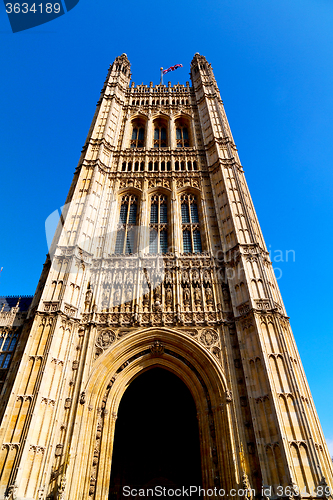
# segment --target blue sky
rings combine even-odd
[[[213,67],[267,245],[276,261],[278,281],[325,434],[333,452],[332,398],[333,366],[331,360],[333,342],[331,314],[332,306],[332,266],[329,255],[333,245],[332,229],[333,85],[333,5],[331,0],[230,0],[147,2],[120,2],[80,0],[79,4],[69,13],[45,25],[15,34],[11,32],[4,5],[0,4],[1,77],[0,82],[1,204],[0,295],[33,294],[47,253],[44,225],[46,217],[64,203],[109,65],[117,55],[126,52],[132,65],[132,77],[136,84],[159,81],[159,68],[181,63],[185,67],[168,75],[172,83],[185,83],[189,78],[189,66],[195,51],[205,55]]]

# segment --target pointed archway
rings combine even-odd
[[[124,486],[137,489],[141,488],[145,489],[157,486],[172,488],[178,488],[201,485],[200,443],[195,403],[190,392],[184,383],[175,375],[169,371],[161,368],[152,368],[137,377],[129,386],[125,392],[120,403],[115,431],[115,436],[112,461],[109,500],[125,498],[123,494]]]

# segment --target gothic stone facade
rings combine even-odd
[[[108,499],[114,433],[118,407],[127,385],[142,371],[157,366],[175,373],[189,388],[197,408],[203,487],[255,488],[260,496],[261,485],[272,486],[271,497],[277,498],[279,484],[285,488],[284,497],[327,497],[326,485],[333,487],[331,461],[244,176],[211,66],[202,55],[195,54],[191,64],[191,85],[130,85],[130,64],[125,53],[111,64],[68,197],[67,203],[20,338],[20,342],[2,391],[0,448],[1,458],[0,498],[37,499]]]

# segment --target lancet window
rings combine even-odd
[[[116,242],[115,249],[115,254],[130,254],[135,253],[136,239],[137,212],[138,204],[138,198],[130,193],[122,197],[120,209]]]
[[[182,223],[183,245],[183,253],[198,253],[202,252],[202,245],[200,229],[199,216],[197,200],[196,196],[192,194],[183,194],[181,197],[181,213]]]
[[[168,249],[168,213],[167,196],[160,194],[155,194],[151,196],[150,217],[149,249],[149,253],[158,253],[163,254],[167,253]]]

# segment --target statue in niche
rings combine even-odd
[[[223,287],[222,291],[224,300],[227,301],[231,300],[230,299],[230,295],[229,292],[227,288]]]
[[[143,304],[144,306],[148,306],[149,304],[149,293],[147,293],[143,295]]]
[[[85,312],[87,311],[92,301],[93,295],[93,293],[91,289],[90,289],[88,290],[87,290],[85,298]]]
[[[168,284],[168,285],[172,283],[172,277],[170,272],[168,271],[167,270],[165,277],[165,283]]]
[[[121,271],[120,271],[116,273],[115,279],[115,283],[118,284],[122,284],[122,275]]]
[[[208,271],[206,271],[208,270],[204,271],[204,282],[206,283],[210,282],[210,275]]]
[[[213,296],[212,289],[209,287],[208,286],[205,290],[206,302],[208,304],[212,304],[213,302]]]
[[[106,308],[108,304],[108,297],[107,293],[104,292],[102,296],[102,308]]]
[[[85,300],[88,303],[90,303],[92,299],[93,294],[91,289],[89,289],[88,291],[87,289]]]
[[[184,284],[188,284],[189,282],[188,272],[187,271],[183,271],[182,276],[182,281]]]
[[[159,285],[155,288],[154,293],[154,297],[155,301],[160,301],[161,299],[161,285]]]
[[[126,302],[130,302],[132,299],[133,294],[132,289],[130,286],[126,291],[125,296]]]
[[[183,295],[184,304],[187,305],[189,305],[190,301],[190,290],[188,288],[184,288]]]
[[[120,290],[118,289],[116,289],[114,293],[114,300],[113,305],[116,306],[120,304]]]
[[[196,305],[197,305],[201,304],[202,300],[202,296],[200,288],[199,289],[198,287],[194,289],[194,301]]]
[[[171,305],[172,303],[172,292],[171,288],[166,288],[165,293],[165,300],[166,304]]]
[[[192,279],[193,283],[195,283],[199,282],[200,276],[198,270],[193,270],[192,273]]]

